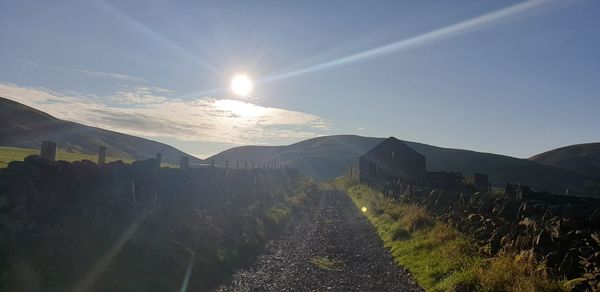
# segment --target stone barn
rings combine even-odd
[[[366,153],[359,157],[359,174],[361,182],[376,180],[387,180],[401,178],[411,180],[420,180],[424,178],[426,174],[426,160],[423,155],[415,151],[399,140],[391,136],[373,148]]]

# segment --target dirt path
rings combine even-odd
[[[374,229],[349,198],[342,192],[332,191],[323,196],[314,213],[298,221],[279,239],[269,243],[265,254],[259,257],[251,267],[234,275],[231,286],[223,288],[219,291],[422,291],[411,279],[407,273],[394,264],[392,257],[382,244]]]

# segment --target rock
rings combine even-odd
[[[523,220],[519,221],[518,225],[526,227],[526,229],[534,229],[535,223],[535,221],[527,217],[526,216]]]
[[[544,228],[550,233],[553,238],[561,238],[561,237],[564,233],[562,226],[562,219],[558,217],[553,217],[553,218],[544,222]]]
[[[592,247],[588,246],[583,246],[578,248],[579,253],[584,257],[587,258],[593,255],[594,253],[594,249]]]
[[[561,258],[558,253],[559,252],[553,251],[545,255],[543,260],[545,260],[548,267],[557,268],[558,268],[561,262]]]
[[[586,268],[586,270],[591,268],[593,265],[594,264],[590,262],[590,261],[586,259],[583,259],[578,262],[581,266],[582,266]]]
[[[494,232],[491,237],[489,241],[490,245],[490,250],[491,254],[496,254],[500,251],[501,247],[501,243],[502,237],[498,232]]]
[[[520,202],[519,200],[511,200],[504,203],[499,211],[498,216],[510,220],[518,220],[518,218]]]
[[[581,270],[578,266],[578,261],[577,250],[571,249],[564,255],[564,256],[558,269],[561,274],[565,275],[569,278],[573,278],[580,274]]]
[[[493,208],[494,210],[494,205],[492,201],[486,201],[488,202],[484,202],[477,210],[477,213],[487,215],[491,215]]]
[[[495,225],[493,221],[494,220],[487,218],[489,219],[485,219],[484,224],[486,228],[486,229],[491,230],[493,230],[495,226]]]
[[[480,223],[483,219],[483,217],[481,215],[477,214],[470,214],[467,219],[469,223],[473,224]]]
[[[548,231],[545,230],[543,228],[540,233],[536,236],[535,241],[534,243],[536,247],[546,248],[551,247],[552,243],[552,238],[548,232]]]
[[[590,234],[590,237],[593,239],[597,246],[600,246],[600,233],[594,232]]]

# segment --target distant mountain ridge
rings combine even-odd
[[[61,120],[43,112],[14,101],[0,97],[0,146],[6,146],[32,148],[39,148],[42,140],[53,140],[58,142],[59,148],[68,152],[73,152],[91,154],[97,154],[99,146],[108,146],[108,156],[123,158],[144,159],[155,157],[156,153],[162,153],[163,161],[177,163],[181,156],[192,156],[166,144],[138,137],[68,121]]]
[[[466,150],[446,148],[408,141],[403,141],[410,147],[425,156],[427,160],[427,169],[433,171],[458,171],[466,175],[478,172],[489,174],[493,186],[502,187],[508,182],[528,185],[537,190],[546,190],[557,193],[563,193],[567,187],[572,191],[579,190],[588,177],[572,171],[542,164],[530,160],[501,155]],[[245,146],[233,148],[222,152],[209,158],[219,161],[242,162],[248,161],[286,163],[298,168],[304,173],[313,177],[318,180],[328,180],[341,175],[352,164],[356,164],[358,156],[366,152],[381,142],[385,138],[364,137],[352,135],[337,135],[310,139],[286,146]]]
[[[600,181],[600,142],[595,143],[577,144],[563,147],[548,151],[531,157],[529,160],[551,166],[565,169],[593,177],[595,179]]]

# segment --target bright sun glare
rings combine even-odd
[[[247,75],[243,74],[240,74],[236,75],[232,78],[230,86],[232,91],[237,95],[242,96],[246,96],[252,91],[253,87],[253,83],[252,81]]]

